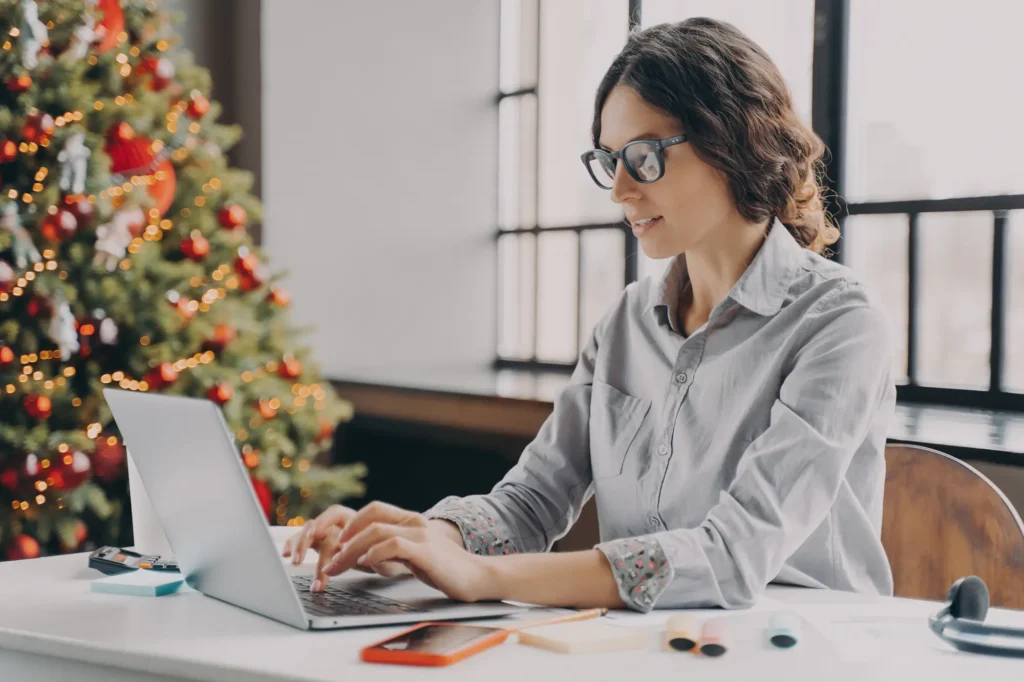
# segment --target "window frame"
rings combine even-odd
[[[814,35],[812,54],[812,126],[831,152],[825,156],[823,182],[826,193],[826,207],[842,231],[847,215],[904,215],[908,221],[908,265],[907,378],[897,386],[898,401],[910,403],[1024,412],[1024,394],[1005,390],[1005,377],[1008,217],[1008,211],[1024,210],[1024,194],[966,197],[932,200],[908,200],[847,203],[844,198],[845,179],[848,55],[850,0],[815,0]],[[950,212],[985,212],[993,215],[991,343],[988,389],[967,389],[919,384],[917,376],[920,337],[919,322],[920,286],[920,215]],[[494,369],[572,372],[576,362],[545,362],[536,358],[539,241],[542,233],[572,231],[577,234],[577,331],[575,345],[578,356],[583,295],[582,233],[592,230],[621,230],[625,237],[625,286],[638,279],[638,242],[625,223],[599,223],[550,227],[528,226],[498,229],[494,242],[510,235],[534,235],[533,299],[534,357],[523,360],[495,356]],[[630,32],[641,24],[642,0],[629,0],[627,21]],[[509,97],[531,95],[539,99],[539,82],[532,87],[498,94],[498,103]],[[830,257],[842,264],[844,257],[841,240],[834,248]],[[537,20],[537,67],[540,74],[540,16]],[[503,283],[497,283],[499,301]],[[540,120],[537,116],[538,140]]]

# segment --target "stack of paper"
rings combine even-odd
[[[179,589],[183,583],[183,577],[179,572],[138,569],[133,571],[96,579],[91,582],[91,591],[95,592],[142,596],[161,596],[173,593]]]

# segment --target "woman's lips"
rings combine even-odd
[[[663,222],[663,217],[659,217],[647,222],[640,221],[636,222],[631,222],[633,235],[639,238],[643,235],[659,225]]]

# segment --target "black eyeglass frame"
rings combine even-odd
[[[581,160],[595,183],[602,189],[609,190],[613,187],[603,185],[594,172],[590,164],[591,160],[597,159],[599,155],[603,155],[616,164],[621,159],[627,172],[633,179],[642,184],[649,184],[660,180],[665,174],[664,151],[667,147],[688,142],[688,135],[684,134],[659,140],[636,140],[626,144],[619,151],[611,152],[601,149],[588,150],[581,155]],[[645,144],[653,147],[658,165],[658,175],[652,180],[643,180],[626,159],[626,152],[632,145]],[[611,178],[609,182],[613,183],[615,178]]]

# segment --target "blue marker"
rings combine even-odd
[[[800,628],[800,618],[795,614],[791,612],[780,612],[772,615],[767,631],[768,639],[772,645],[778,648],[790,648],[797,645]]]

